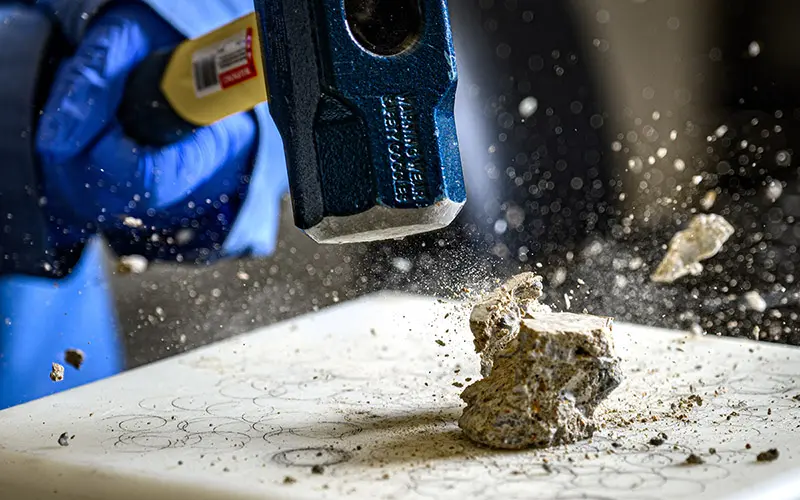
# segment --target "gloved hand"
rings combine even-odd
[[[255,151],[257,124],[250,114],[235,115],[202,130],[178,143],[162,148],[140,146],[126,136],[115,117],[129,73],[151,52],[180,42],[183,36],[148,7],[137,2],[110,8],[93,22],[73,57],[64,62],[58,73],[38,128],[37,144],[50,214],[58,224],[58,238],[68,244],[85,239],[90,231],[103,228],[104,223],[118,222],[120,217],[129,216],[143,219],[174,207],[183,211],[195,201],[227,199],[240,190],[243,176],[249,175]]]

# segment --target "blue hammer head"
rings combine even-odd
[[[319,243],[353,243],[397,238],[447,227],[462,209],[466,199],[454,114],[457,79],[456,61],[445,0],[255,0],[262,36],[270,98],[270,111],[284,141],[296,225]]]

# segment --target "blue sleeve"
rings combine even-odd
[[[243,192],[220,204],[214,200],[192,213],[185,210],[160,215],[146,222],[147,229],[133,231],[121,224],[114,230],[104,232],[117,253],[142,255],[151,260],[164,260],[203,263],[226,257],[255,256],[266,256],[274,251],[277,238],[281,200],[288,188],[283,144],[265,103],[254,110],[259,126],[259,142],[251,175]],[[142,0],[189,39],[199,36],[253,11],[253,0]],[[67,38],[74,43],[78,43],[93,17],[114,0],[36,0],[37,4],[51,10],[60,22]]]
[[[82,245],[68,248],[57,247],[52,236],[57,221],[48,220],[44,208],[48,202],[42,195],[34,142],[36,121],[50,83],[55,64],[49,59],[55,47],[61,45],[49,19],[35,8],[19,3],[0,3],[0,79],[3,83],[0,87],[0,166],[3,180],[0,184],[0,275],[21,274],[53,278],[63,276],[76,264],[82,251]]]

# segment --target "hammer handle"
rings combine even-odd
[[[118,112],[118,119],[127,135],[142,145],[161,147],[174,143],[191,134],[198,127],[178,115],[161,89],[161,81],[173,55],[174,48],[159,50],[147,57],[131,74],[128,80]]]

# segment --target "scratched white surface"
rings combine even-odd
[[[617,324],[615,338],[629,378],[603,409],[605,426],[592,440],[548,452],[496,452],[475,446],[462,437],[455,422],[462,408],[455,383],[477,375],[477,362],[465,322],[466,308],[421,297],[379,294],[136,370],[115,378],[0,413],[0,498],[164,499],[168,498],[281,499],[285,498],[540,499],[792,498],[800,491],[800,402],[792,398],[800,393],[800,350],[713,338],[692,339],[678,333]],[[776,447],[781,456],[773,463],[756,463],[757,452]],[[705,465],[681,465],[691,451],[705,458]],[[63,431],[75,436],[68,447],[59,447],[56,440]],[[648,442],[660,432],[667,434],[666,443],[657,447]],[[686,396],[699,395],[704,403],[688,408]],[[312,474],[314,464],[324,466],[323,474]],[[288,475],[297,482],[283,484]]]

